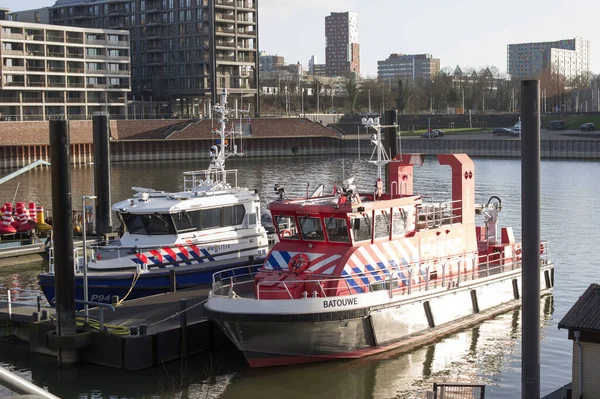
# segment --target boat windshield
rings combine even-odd
[[[276,218],[277,229],[279,233],[280,238],[299,239],[299,235],[294,216],[288,215],[277,215]]]
[[[142,214],[122,213],[121,216],[130,234],[149,235],[169,235],[176,234],[175,226],[174,226],[172,218],[170,214]]]
[[[324,234],[321,223],[321,218],[317,217],[299,216],[298,219],[301,228],[302,236],[303,240],[320,241],[324,241],[325,239]]]
[[[361,214],[351,215],[351,221],[353,237],[355,242],[369,240],[371,240],[372,235],[371,232],[371,228],[372,224],[370,215],[366,214]]]
[[[350,240],[346,220],[342,218],[337,218],[331,217],[325,219],[326,223],[326,228],[328,240],[331,242],[341,242],[346,243],[350,242]]]

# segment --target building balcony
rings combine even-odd
[[[235,21],[236,19],[235,15],[231,14],[232,15],[216,14],[215,16],[215,20],[218,21]]]
[[[130,75],[130,71],[128,70],[105,70],[106,74],[113,75],[128,76]]]
[[[106,72],[108,72],[104,69],[88,69],[87,71],[86,69],[86,74],[91,75],[102,75],[102,76],[106,75]]]
[[[91,45],[102,45],[102,46],[106,45],[106,40],[91,39],[87,39],[86,42],[86,44]]]
[[[25,71],[25,66],[23,65],[19,66],[3,66],[2,69],[4,71]]]
[[[83,44],[84,42],[83,38],[79,38],[67,37],[66,43],[69,44]]]
[[[216,9],[221,8],[234,8],[235,6],[235,1],[231,0],[216,0],[215,3],[215,7]]]
[[[81,82],[68,82],[67,85],[68,88],[85,88],[85,83]]]
[[[64,37],[56,36],[52,36],[48,35],[46,39],[46,42],[53,42],[60,43],[64,43]]]
[[[107,88],[107,84],[88,84],[87,87],[89,89],[105,89]]]
[[[25,40],[25,36],[22,34],[16,34],[12,33],[14,34],[4,34],[2,35],[2,39],[8,39],[21,40]]]
[[[237,32],[238,36],[251,37],[256,37],[256,32],[254,31],[250,31],[238,30]]]
[[[65,58],[65,54],[60,52],[47,52],[47,55],[45,56],[52,58]]]
[[[240,18],[235,21],[239,24],[238,25],[242,24],[245,25],[255,25],[257,24],[253,21],[242,18]]]
[[[47,72],[58,73],[64,73],[65,71],[65,67],[48,67],[47,70]]]
[[[72,104],[85,104],[85,98],[71,98],[67,97],[67,103]]]
[[[54,103],[52,104],[60,103],[64,103],[64,98],[58,98],[50,97],[45,99],[45,103]]]
[[[25,83],[22,81],[14,81],[12,82],[5,82],[1,85],[4,87],[25,87]]]
[[[45,72],[46,70],[45,66],[43,65],[28,65],[27,64],[26,69],[28,72]]]
[[[24,53],[23,49],[19,50],[10,50],[2,49],[2,54],[5,55],[24,55]]]
[[[65,86],[65,82],[63,81],[49,81],[48,83],[48,87],[60,87],[64,88]]]
[[[88,59],[105,59],[108,57],[104,54],[87,54],[85,58]]]
[[[67,53],[66,58],[78,59],[82,59],[84,58],[84,54],[82,53]]]
[[[248,2],[244,1],[237,1],[237,6],[238,10],[256,11],[256,8],[251,6],[250,5]]]
[[[106,44],[107,47],[129,47],[130,43],[127,41],[107,41]]]
[[[108,55],[106,58],[106,59],[111,60],[115,60],[128,61],[130,59],[129,56],[118,56]]]
[[[27,87],[46,87],[46,82],[44,81],[31,81],[27,82]]]
[[[217,26],[216,28],[215,26],[215,33],[216,35],[227,36],[233,36],[236,34],[236,30],[233,28],[225,28]]]
[[[44,41],[44,36],[42,35],[29,34],[25,34],[25,40],[30,41]]]

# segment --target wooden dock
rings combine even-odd
[[[55,334],[54,309],[26,305],[12,304],[12,313],[9,318],[7,303],[0,303],[0,335],[16,337],[28,342],[32,352],[56,356],[56,348],[77,348],[79,360],[85,362],[130,370],[140,370],[196,353],[208,350],[226,343],[228,339],[204,317],[204,304],[210,288],[195,288],[128,301],[116,307],[115,312],[104,309],[105,332],[92,327],[78,328],[81,334],[69,339],[59,339]],[[91,317],[99,317],[99,310],[95,308],[89,311]],[[83,320],[83,312],[79,311],[78,320]]]

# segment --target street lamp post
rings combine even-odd
[[[371,90],[368,90],[368,111],[370,115],[371,113],[371,94],[370,96]]]
[[[87,255],[87,250],[86,235],[87,223],[85,210],[85,206],[86,200],[90,199],[94,199],[98,198],[94,195],[88,196],[83,195],[82,198],[82,215],[83,247],[83,287],[84,293],[83,300],[87,303],[84,303],[85,322],[88,323],[89,309],[87,301],[89,300],[87,267],[88,266]]]

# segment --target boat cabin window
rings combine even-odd
[[[390,222],[389,215],[388,211],[382,210],[374,210],[375,216],[374,237],[375,239],[382,238],[389,238],[390,232]]]
[[[183,232],[187,231],[196,230],[196,225],[197,211],[188,212],[182,211],[173,215],[174,224],[178,232]]]
[[[124,222],[125,223],[130,234],[155,235],[167,235],[176,234],[175,226],[174,226],[172,218],[170,214],[140,214],[122,213],[121,215]]]
[[[212,209],[205,209],[201,210],[201,229],[208,229],[220,227],[222,226],[222,208],[214,208]]]
[[[238,205],[215,208],[189,211],[183,211],[173,215],[173,220],[178,232],[182,232],[216,228],[234,226],[243,224],[246,213],[244,205],[238,203]]]
[[[396,237],[405,235],[407,230],[407,212],[402,208],[394,208],[392,211],[392,235]]]
[[[351,218],[352,233],[355,241],[360,241],[371,240],[371,219],[370,215],[366,214],[361,214],[357,215],[352,215]]]
[[[297,218],[301,228],[302,236],[303,240],[323,241],[325,240],[320,218],[314,217],[301,216]]]
[[[277,215],[276,218],[276,223],[280,238],[299,239],[299,235],[294,216],[284,215]]]
[[[331,217],[325,219],[325,223],[327,234],[328,240],[331,242],[341,242],[346,243],[350,242],[349,234],[346,222],[346,220],[341,218],[335,218]]]

